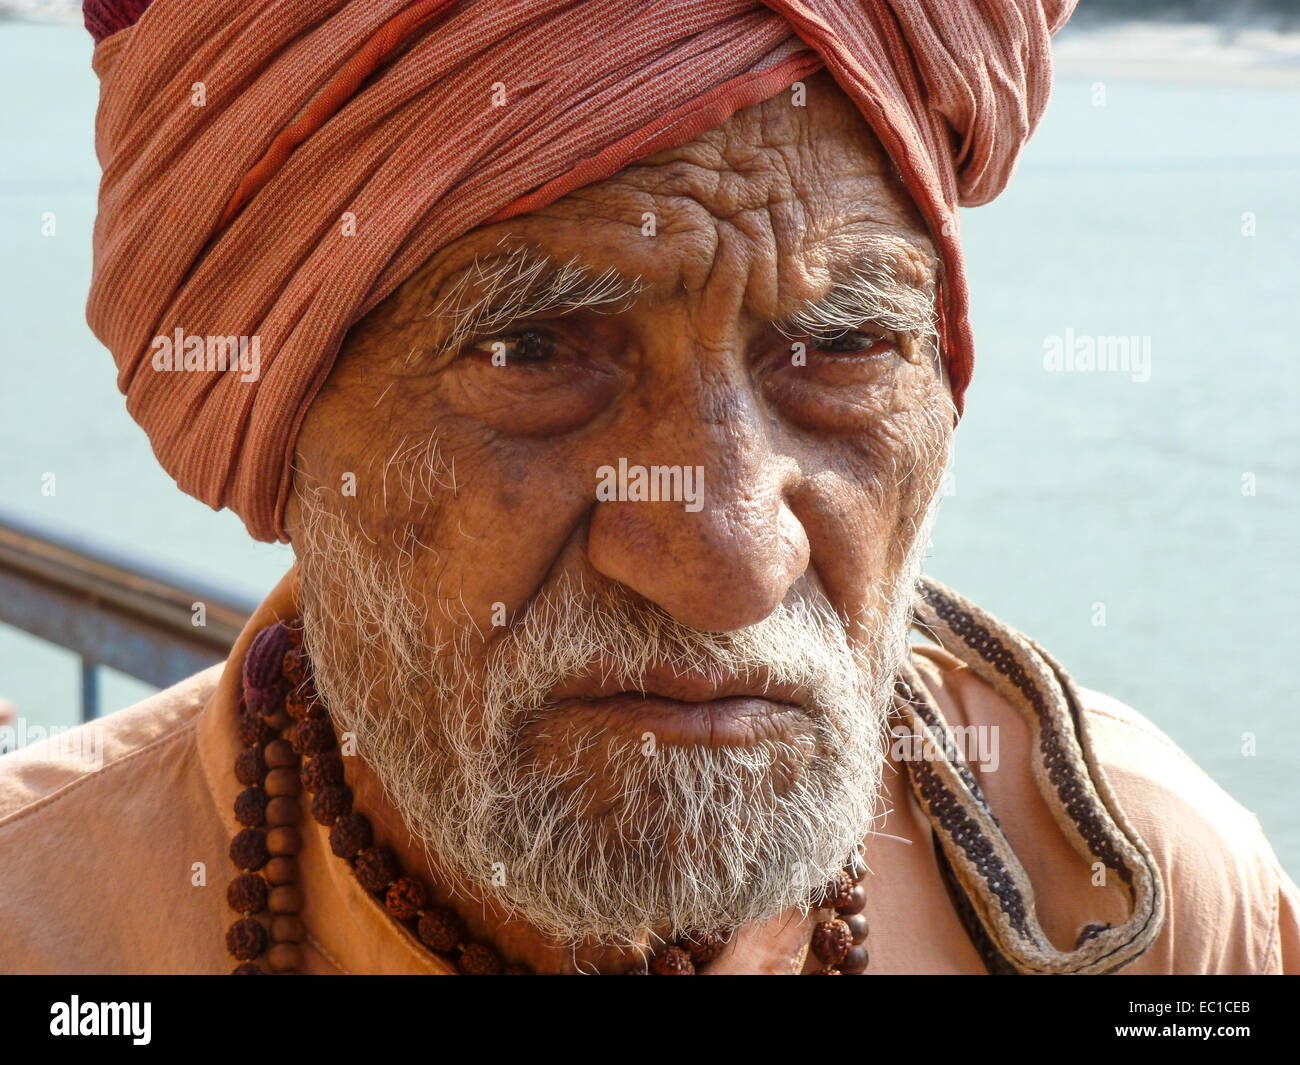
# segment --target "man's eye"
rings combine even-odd
[[[514,363],[544,363],[554,358],[556,354],[556,343],[554,338],[544,333],[533,330],[526,330],[517,333],[505,335],[481,342],[475,346],[477,350],[484,351],[492,357],[493,363],[498,365]]]
[[[876,333],[860,330],[846,330],[841,332],[816,335],[811,337],[812,342],[811,346],[819,350],[837,353],[855,353],[870,352],[874,347],[880,351],[886,350],[890,342],[885,338]]]

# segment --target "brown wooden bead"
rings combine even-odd
[[[282,659],[282,675],[291,686],[296,687],[302,683],[306,676],[306,659],[299,649],[294,648],[286,652]]]
[[[297,772],[290,768],[283,767],[269,770],[263,786],[270,797],[295,796],[299,793],[300,786]]]
[[[354,812],[339,818],[331,828],[329,838],[332,852],[338,857],[350,860],[373,843],[373,833],[369,820],[362,815]]]
[[[290,825],[296,824],[300,820],[301,812],[299,803],[294,797],[281,796],[269,800],[265,815],[266,823],[271,826]]]
[[[264,720],[269,728],[276,732],[281,732],[292,724],[292,720],[283,708],[275,710],[271,713],[264,716]]]
[[[275,914],[299,914],[303,903],[303,896],[301,890],[295,885],[290,884],[274,887],[269,894],[268,909]]]
[[[854,945],[861,943],[868,937],[868,923],[866,918],[862,913],[844,915],[842,918],[850,929]]]
[[[261,716],[245,709],[240,715],[238,730],[238,735],[242,744],[247,747],[257,747],[267,745],[275,736],[274,732]]]
[[[401,874],[400,866],[393,852],[385,846],[372,846],[360,852],[355,859],[354,871],[358,881],[366,890],[373,893],[384,892]]]
[[[295,943],[300,942],[306,937],[306,926],[300,917],[295,914],[278,914],[272,919],[271,932],[272,939],[278,942],[288,942]]]
[[[325,717],[298,722],[290,732],[289,738],[295,752],[301,755],[312,756],[322,754],[334,748],[336,742],[331,722]]]
[[[227,902],[232,910],[245,915],[249,915],[262,911],[266,906],[268,895],[268,886],[264,878],[256,873],[244,873],[232,880],[227,889]]]
[[[302,774],[303,785],[309,791],[314,793],[325,787],[344,785],[344,768],[341,756],[336,750],[312,758],[304,762]]]
[[[648,961],[643,957],[638,961],[631,963],[630,967],[624,970],[623,975],[650,975]]]
[[[230,846],[230,857],[236,868],[246,871],[254,871],[263,867],[271,857],[266,845],[266,834],[261,829],[247,828],[237,834],[233,839]]]
[[[264,718],[283,706],[284,694],[283,682],[277,677],[274,683],[263,687],[251,687],[245,686],[243,696],[239,704],[240,714],[246,713],[256,718]]]
[[[298,757],[288,740],[277,738],[266,745],[264,756],[267,766],[272,769],[297,766]]]
[[[254,785],[241,792],[236,798],[234,804],[234,810],[237,821],[246,827],[257,827],[264,823],[268,798],[264,789],[260,786]]]
[[[265,975],[264,971],[259,966],[252,962],[244,962],[232,971],[232,975]]]
[[[837,908],[840,903],[847,900],[854,886],[852,878],[845,872],[841,870],[834,875],[823,890],[818,902],[819,906],[827,908]]]
[[[235,774],[238,781],[246,787],[262,784],[268,770],[261,748],[247,748],[237,756],[235,764]]]
[[[482,943],[473,942],[467,945],[457,961],[457,967],[462,974],[469,975],[493,975],[500,974],[502,967],[500,959],[493,949]]]
[[[689,953],[693,963],[697,968],[706,965],[721,954],[726,944],[722,937],[713,933],[701,932],[693,932],[681,938],[679,945]]]
[[[421,941],[431,949],[445,954],[453,951],[466,938],[466,927],[457,913],[445,907],[439,907],[426,911],[420,918],[417,929],[417,933]]]
[[[852,933],[848,925],[838,918],[828,921],[818,922],[814,929],[810,946],[817,958],[831,968],[841,962],[853,945]]]
[[[389,887],[385,897],[385,907],[388,913],[397,920],[410,920],[417,917],[428,901],[427,892],[423,883],[412,876],[401,876]]]
[[[836,905],[835,908],[840,915],[860,913],[865,907],[867,901],[865,888],[861,884],[857,884],[852,887],[847,898]]]
[[[291,972],[301,969],[303,961],[303,955],[301,947],[296,943],[282,942],[273,944],[266,953],[266,962],[273,972],[280,973]]]
[[[861,945],[854,945],[844,959],[840,962],[838,967],[843,973],[854,975],[864,972],[868,966],[869,960],[868,953],[865,947]]]
[[[678,946],[669,946],[656,955],[651,964],[651,971],[657,975],[693,975],[695,971],[694,965],[688,952]]]
[[[299,722],[326,718],[325,708],[310,681],[306,680],[303,684],[289,692],[286,696],[284,704],[285,711],[290,717]]]
[[[344,786],[331,786],[320,789],[313,798],[311,812],[315,822],[325,826],[331,826],[341,817],[351,811],[353,797],[350,787]]]
[[[298,830],[291,826],[281,826],[270,829],[267,833],[267,849],[273,856],[295,856],[301,851],[302,839]]]
[[[267,933],[263,925],[254,918],[243,918],[233,923],[228,929],[226,935],[226,944],[228,952],[241,961],[248,961],[258,956],[267,946]]]
[[[298,875],[297,861],[293,857],[282,856],[272,858],[267,864],[264,872],[268,882],[273,885],[289,884],[296,882]]]

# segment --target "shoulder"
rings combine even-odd
[[[72,728],[50,728],[34,739],[30,727],[20,726],[28,742],[20,748],[0,757],[0,833],[22,820],[39,814],[44,807],[69,800],[73,793],[86,788],[93,792],[109,786],[132,766],[164,758],[167,747],[185,743],[221,672],[218,665],[185,680],[133,706]]]
[[[190,862],[208,857],[190,853],[206,822],[218,823],[198,755],[196,725],[220,674],[216,665],[136,705],[69,730],[52,730],[50,735],[0,757],[0,896],[5,899],[6,919],[0,933],[0,956],[7,971],[129,971],[136,965],[124,943],[136,935],[124,922],[139,919],[142,902],[156,923],[166,923],[169,901],[181,897]]]
[[[1210,854],[1253,860],[1272,854],[1256,817],[1230,796],[1169,737],[1136,710],[1105,694],[1081,687],[1080,691],[1087,733],[1110,781],[1124,800],[1137,827],[1172,854],[1191,845],[1205,845]]]
[[[1300,903],[1295,886],[1280,866],[1255,816],[1226,793],[1169,737],[1136,710],[1102,693],[1080,688],[1083,733],[1122,810],[1152,852],[1166,885],[1167,909],[1164,931],[1150,950],[1124,971],[1177,973],[1278,972],[1300,963],[1300,936],[1294,922]],[[1123,918],[1123,897],[1116,890],[1098,891],[1092,886],[1090,865],[1075,854],[1054,824],[1033,780],[1029,731],[1016,710],[970,669],[945,652],[917,648],[923,674],[955,723],[996,728],[1000,759],[995,771],[975,768],[980,784],[1035,886],[1049,934],[1063,938],[1083,920]]]
[[[1290,877],[1284,872],[1256,816],[1231,797],[1170,738],[1136,710],[1103,693],[1082,688],[1086,726],[1099,758],[1122,806],[1162,867],[1171,902],[1167,930],[1153,950],[1152,962],[1164,958],[1174,972],[1293,972],[1300,943],[1295,925],[1300,896]]]

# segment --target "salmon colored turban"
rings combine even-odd
[[[1067,19],[1075,0],[481,0],[85,0],[86,23],[98,41],[92,64],[102,83],[95,146],[103,169],[87,318],[114,356],[128,407],[179,487],[215,508],[231,507],[257,539],[281,539],[297,429],[351,327],[441,247],[478,225],[533,210],[651,153],[687,142],[741,108],[771,97],[824,66],[856,104],[890,155],[933,235],[945,266],[939,303],[944,361],[959,412],[974,360],[955,206],[985,203],[1003,188],[1048,99],[1051,71],[1049,36]],[[169,370],[155,338],[256,337],[259,375],[216,369]]]

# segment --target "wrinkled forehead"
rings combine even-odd
[[[824,72],[809,79],[799,93],[786,93],[746,108],[687,144],[654,154],[533,212],[474,228],[436,254],[407,281],[392,303],[430,306],[455,291],[470,295],[485,278],[495,283],[513,255],[526,249],[536,262],[544,258],[634,285],[648,304],[739,286],[749,311],[775,321],[805,303],[823,298],[840,279],[863,271],[884,273],[899,283],[933,295],[940,262],[926,225],[890,160],[856,106]]]

